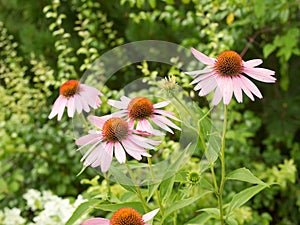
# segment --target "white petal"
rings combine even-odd
[[[219,87],[217,87],[215,92],[214,95],[213,100],[212,101],[213,105],[217,105],[221,100],[222,98],[222,94]]]
[[[68,100],[67,107],[68,115],[69,117],[73,117],[75,112],[75,103],[74,96],[70,97]]]

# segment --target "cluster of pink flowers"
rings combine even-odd
[[[165,101],[154,104],[148,98],[139,96],[131,99],[123,95],[119,101],[109,99],[108,104],[118,109],[118,111],[109,115],[101,116],[88,116],[88,120],[94,125],[95,129],[89,131],[89,133],[79,138],[75,141],[76,145],[80,146],[78,150],[84,148],[88,148],[81,160],[84,166],[100,167],[102,172],[107,172],[111,164],[114,155],[116,159],[119,163],[126,163],[126,154],[139,161],[143,157],[151,157],[148,151],[156,148],[161,142],[153,140],[149,137],[165,135],[162,131],[155,128],[158,127],[167,132],[173,133],[172,129],[181,130],[172,120],[179,122],[181,121],[171,112],[161,109],[170,104],[170,101]],[[223,98],[223,104],[228,105],[232,99],[233,95],[240,104],[243,100],[243,92],[254,102],[254,95],[259,98],[262,98],[262,94],[253,82],[247,78],[247,76],[262,82],[271,83],[276,82],[275,74],[272,70],[256,67],[262,63],[262,59],[258,59],[243,61],[240,55],[233,51],[228,50],[223,52],[216,58],[210,58],[192,47],[191,51],[195,58],[207,66],[202,69],[185,73],[193,77],[191,84],[195,84],[194,90],[199,92],[199,96],[205,96],[214,90],[214,95],[211,104],[216,105],[220,103]],[[51,119],[57,115],[57,119],[61,120],[65,107],[69,117],[73,117],[75,113],[89,112],[91,108],[97,109],[102,102],[99,97],[104,95],[95,88],[81,83],[75,80],[69,80],[60,87],[60,94],[53,106],[49,119]],[[83,225],[103,224],[103,225],[126,224],[135,224],[146,225],[145,222],[151,219],[157,214],[158,210],[151,211],[143,216],[136,211],[130,208],[122,208],[114,213],[110,221],[104,218],[95,218],[85,221]]]

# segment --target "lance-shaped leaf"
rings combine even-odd
[[[232,180],[237,180],[246,182],[254,184],[258,184],[265,185],[267,186],[268,185],[254,175],[253,174],[249,169],[245,168],[240,168],[238,169],[233,171],[227,175],[227,179]]]

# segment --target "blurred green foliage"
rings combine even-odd
[[[278,81],[275,85],[258,84],[264,96],[263,100],[230,105],[230,129],[227,135],[228,140],[227,159],[228,171],[245,166],[253,171],[257,177],[280,184],[255,197],[251,202],[251,209],[245,206],[234,213],[239,224],[299,224],[300,200],[299,196],[300,186],[297,174],[300,163],[299,139],[300,129],[300,87],[299,66],[300,42],[300,2],[285,0],[229,0],[223,1],[201,0],[115,0],[107,1],[85,0],[46,0],[40,1],[0,0],[0,134],[0,206],[22,207],[24,203],[18,196],[22,196],[26,189],[50,190],[59,195],[77,195],[85,190],[86,186],[79,183],[80,179],[86,179],[84,183],[93,186],[85,191],[91,195],[98,186],[103,188],[103,184],[97,184],[97,179],[89,182],[95,174],[94,170],[89,170],[80,176],[76,177],[81,168],[80,159],[81,155],[75,152],[74,140],[71,120],[65,117],[59,122],[47,119],[61,83],[68,79],[80,79],[85,70],[102,54],[121,44],[141,40],[154,39],[172,42],[188,48],[194,47],[211,56],[217,56],[222,50],[231,49],[241,53],[244,59],[257,58],[264,58],[264,67],[275,70]],[[105,95],[105,99],[112,97],[122,84],[141,76],[163,76],[175,74],[177,83],[185,89],[202,108],[207,106],[206,101],[199,100],[189,84],[190,80],[176,68],[154,63],[143,63],[135,67],[129,67],[121,70],[123,82],[115,82],[117,76],[112,77],[108,85],[101,90]],[[181,210],[178,225],[199,217],[199,212],[194,214],[198,208],[209,207],[211,199],[207,196],[199,202]],[[189,184],[177,175],[175,185],[182,194],[187,196],[196,191],[201,191],[201,185],[185,189]],[[227,186],[225,192],[229,200],[231,196],[246,186],[232,181],[232,185]],[[197,154],[186,168],[194,168],[199,159]],[[123,190],[117,184],[114,192],[122,199]],[[173,150],[170,143],[166,143],[166,155]],[[102,107],[103,112],[109,112],[109,108]]]

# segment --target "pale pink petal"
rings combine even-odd
[[[155,112],[153,113],[158,114],[169,117],[170,118],[177,121],[182,121],[176,117],[175,117],[173,112],[165,111],[167,110],[157,110],[157,109],[153,111]]]
[[[154,121],[153,122],[157,123],[156,122],[159,121],[175,129],[180,130],[181,130],[180,128],[171,121],[168,119],[162,116],[156,115],[155,115],[150,118]],[[155,118],[155,121],[154,120]]]
[[[191,48],[191,51],[192,53],[195,57],[196,58],[203,63],[209,65],[214,65],[215,63],[215,59],[209,57],[193,48]]]
[[[201,81],[205,84],[202,87],[201,91],[199,92],[199,96],[204,96],[206,95],[212,91],[216,88],[217,84],[215,77],[209,77],[211,78],[206,78],[208,79]]]
[[[268,83],[274,83],[276,80],[276,78],[271,76],[275,74],[275,72],[274,71],[262,68],[244,68],[242,72],[246,73],[249,76],[259,81],[260,81]]]
[[[192,76],[197,75],[209,73],[213,71],[213,67],[209,66],[205,67],[204,69],[200,70],[192,71],[188,72],[184,72],[184,73]]]
[[[114,117],[126,117],[128,114],[128,110],[120,110],[120,111],[112,113],[111,116]]]
[[[132,99],[129,98],[125,96],[123,96],[120,98],[122,102],[123,102],[128,106]]]
[[[61,106],[63,105],[62,109],[64,110],[65,106],[67,101],[65,101],[66,99],[64,96],[60,95],[59,96],[55,101],[52,108],[50,115],[49,114],[48,118],[51,119],[57,115],[61,110]]]
[[[80,160],[82,161],[84,160],[84,167],[85,166],[89,166],[95,162],[98,158],[101,153],[102,149],[99,145],[98,147],[92,149],[91,147],[92,151],[88,150],[86,154],[87,156],[85,160],[84,159],[84,157]],[[89,154],[87,153],[90,152]]]
[[[83,225],[108,225],[110,224],[110,220],[108,220],[104,218],[91,218],[93,219],[89,219],[85,221],[82,223],[80,224]]]
[[[115,145],[115,156],[117,160],[121,163],[125,163],[126,159],[126,154],[123,148],[119,142],[116,142]]]
[[[166,130],[166,131],[171,133],[174,134],[174,132],[166,125],[158,119],[152,117],[152,121],[158,126],[163,129]]]
[[[102,117],[94,116],[91,115],[87,117],[90,122],[97,127],[101,129],[102,129],[104,124],[108,119],[112,118],[112,116],[110,115],[100,116]]]
[[[240,85],[245,94],[253,101],[254,101],[254,98],[251,92],[248,88],[242,81],[241,79],[240,81]]]
[[[89,134],[84,136],[83,136],[79,138],[75,141],[75,144],[80,146],[89,144],[93,144],[99,141],[100,139],[101,141],[101,135],[99,134]]]
[[[241,76],[241,78],[242,82],[246,85],[244,86],[247,86],[250,91],[259,98],[262,98],[262,95],[258,88],[256,87],[254,83],[247,78],[243,76]]]
[[[80,95],[78,99],[78,96],[74,96],[74,102],[75,110],[78,111],[76,112],[80,114],[81,113],[83,108],[82,105]]]
[[[156,209],[142,216],[143,221],[146,222],[150,220],[158,213],[159,209]]]
[[[89,106],[87,102],[84,98],[80,97],[82,98],[79,98],[79,99],[81,103],[81,105],[83,109],[85,112],[89,112],[90,110]]]
[[[237,102],[241,103],[243,101],[242,88],[241,90],[240,77],[238,76],[234,76],[233,78],[232,76],[233,89],[235,97],[237,100]]]
[[[101,171],[103,172],[107,172],[111,164],[113,153],[113,151],[114,143],[110,143],[108,142],[105,147],[105,151],[103,151],[103,154],[101,158]]]
[[[263,63],[264,62],[260,59],[254,59],[250,60],[243,62],[243,66],[246,67],[251,67],[249,68],[257,66]]]
[[[219,77],[217,80],[219,88],[222,93],[223,99],[223,103],[227,106],[232,98],[233,92],[233,86],[231,77]]]
[[[123,140],[122,143],[124,143],[128,146],[132,148],[134,148],[136,144],[137,145],[143,148],[150,149],[154,149],[155,147],[151,145],[156,145],[160,144],[160,141],[156,141],[142,137],[137,135],[132,134],[128,136],[127,139]]]
[[[214,95],[213,100],[212,101],[213,105],[217,105],[221,100],[222,98],[222,94],[219,87],[217,87],[215,92]]]
[[[214,75],[215,73],[213,70],[212,72],[205,74],[197,76],[190,84],[194,84],[199,82],[205,79]]]
[[[71,96],[68,100],[67,107],[68,116],[71,117],[73,117],[75,112],[75,105],[74,101],[75,101],[74,99],[76,95],[75,93],[75,96]]]
[[[141,153],[140,155],[140,150],[139,152],[137,147],[136,149],[136,146],[133,145],[133,148],[131,145],[127,145],[128,143],[127,141],[125,144],[123,140],[122,144],[123,143],[125,150],[128,154],[137,160],[141,160],[142,158]]]
[[[170,104],[172,102],[170,101],[162,101],[164,102],[157,103],[152,106],[156,109],[159,108],[162,108]]]
[[[128,104],[125,103],[125,102],[113,100],[108,100],[107,103],[112,106],[119,109],[127,109]]]

